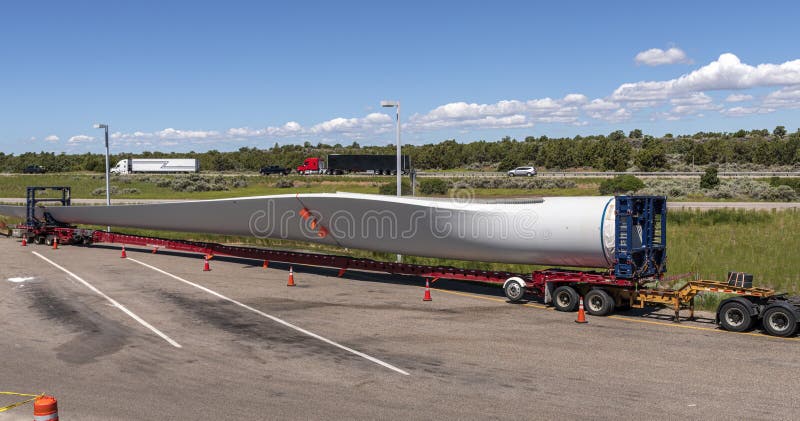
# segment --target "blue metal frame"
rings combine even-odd
[[[616,222],[615,235],[616,245],[614,255],[614,273],[618,278],[631,279],[640,279],[660,277],[666,270],[666,231],[667,209],[665,196],[616,196]]]

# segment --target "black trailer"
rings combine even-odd
[[[337,175],[348,173],[363,172],[371,172],[378,175],[389,175],[396,174],[397,160],[396,155],[358,155],[330,154],[327,159],[328,166],[327,173]],[[410,171],[410,160],[408,155],[402,155],[401,160],[401,170],[404,175]]]

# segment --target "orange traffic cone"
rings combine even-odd
[[[125,246],[123,243],[122,247],[121,254],[120,258],[127,258],[126,249],[125,250]]]
[[[430,291],[430,280],[426,278],[425,292],[424,293],[423,301],[432,301],[432,299]]]
[[[209,265],[209,260],[208,256],[205,256],[204,259],[204,267],[203,271],[211,271],[210,264]]]
[[[27,240],[26,236],[23,236],[22,239],[21,246],[27,246]]]
[[[52,247],[54,250],[58,249],[58,238],[56,237],[53,238],[53,243]]]
[[[44,395],[36,398],[34,402],[34,419],[37,421],[58,421],[57,400],[51,396]]]
[[[580,297],[579,304],[578,312],[578,316],[575,322],[583,324],[589,322],[586,320],[585,313],[583,299],[583,297]]]
[[[291,287],[296,286],[293,275],[293,268],[294,267],[290,266],[289,275],[287,285]]]
[[[262,267],[265,269],[269,268],[268,267],[268,262],[269,261],[265,260],[264,259]]]
[[[158,246],[153,246],[152,254],[156,254],[158,250]]]

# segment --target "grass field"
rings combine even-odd
[[[796,234],[800,229],[800,212],[792,210],[776,212],[733,210],[703,211],[671,211],[668,217],[668,271],[673,274],[693,272],[703,279],[725,280],[728,271],[740,271],[754,274],[754,284],[796,294],[800,293],[800,262],[797,258],[797,252],[800,248],[800,237]]]
[[[156,175],[133,175],[124,177],[112,176],[110,184],[122,191],[126,189],[135,189],[138,193],[114,194],[111,198],[138,199],[213,199],[233,197],[295,193],[329,193],[340,191],[377,194],[381,185],[394,182],[394,177],[376,176],[350,177],[332,176],[301,176],[295,175],[284,177],[251,175],[235,176],[246,181],[248,186],[219,191],[176,191],[169,187],[160,187],[152,180],[172,176]],[[41,175],[12,175],[0,176],[0,197],[25,197],[27,186],[71,186],[73,198],[104,198],[106,193],[92,194],[96,190],[105,188],[105,181],[103,175],[87,174],[45,174]],[[599,179],[575,179],[578,187],[565,189],[474,189],[471,194],[480,197],[598,195]],[[294,187],[284,188],[275,186],[281,180],[293,181]]]

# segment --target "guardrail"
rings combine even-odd
[[[551,178],[607,178],[622,175],[631,175],[644,178],[669,177],[673,178],[692,177],[701,177],[705,172],[595,172],[551,172],[539,172],[536,177]],[[417,177],[445,178],[508,177],[507,173],[503,172],[421,172],[417,172]],[[800,178],[800,171],[796,172],[771,172],[757,171],[755,172],[719,172],[717,176],[727,178],[757,178],[780,177],[796,177]]]

